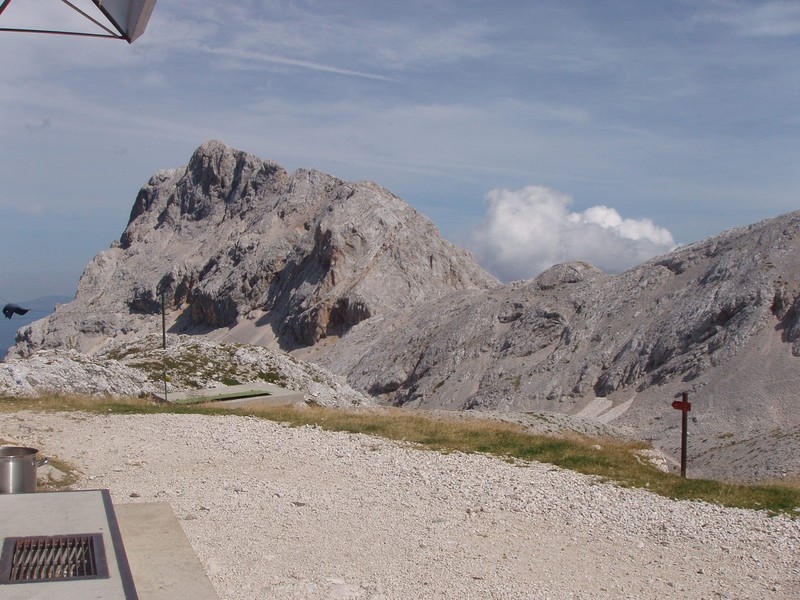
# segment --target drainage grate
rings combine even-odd
[[[45,581],[53,581],[108,578],[108,569],[101,533],[56,536],[20,537],[5,538],[0,556],[0,584],[11,583],[29,583]]]

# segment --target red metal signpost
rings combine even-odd
[[[686,477],[687,450],[688,434],[688,413],[691,409],[691,404],[688,400],[688,393],[684,392],[682,395],[682,400],[677,400],[672,402],[672,406],[674,409],[682,411],[682,435],[681,458],[681,477]]]
[[[677,401],[673,401],[672,406],[674,409],[681,410],[687,412],[691,411],[691,403],[683,401],[679,401],[675,400]]]

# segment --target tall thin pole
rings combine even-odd
[[[162,347],[163,351],[162,358],[164,389],[164,398],[165,402],[168,401],[167,382],[166,352],[166,330],[165,307],[165,292],[162,291],[161,298],[162,334]]]
[[[682,435],[681,458],[681,477],[686,478],[687,455],[688,435],[688,410],[682,410]],[[688,392],[683,392],[682,397],[682,401],[688,405]]]

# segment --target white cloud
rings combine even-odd
[[[226,48],[213,48],[206,46],[201,46],[200,49],[211,54],[217,54],[247,61],[257,61],[263,63],[270,63],[319,71],[342,75],[346,75],[384,81],[392,81],[392,79],[384,76],[348,69],[341,68],[312,61],[302,60],[271,54]]]
[[[797,36],[800,32],[800,5],[794,0],[777,0],[775,1],[757,3],[725,2],[717,3],[713,11],[701,13],[697,19],[727,24],[743,35],[759,37],[780,37]]]
[[[676,246],[670,231],[656,225],[649,219],[625,219],[613,208],[605,206],[594,206],[582,212],[570,212],[572,199],[568,196],[544,187],[529,186],[519,190],[495,189],[487,194],[488,210],[482,227],[474,236],[474,251],[483,265],[503,280],[531,278],[554,264],[578,260],[585,261],[608,272],[619,272],[660,254],[668,252]]]

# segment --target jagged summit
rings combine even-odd
[[[157,172],[136,196],[127,227],[118,241],[91,261],[81,278],[75,301],[25,331],[16,351],[23,355],[42,347],[70,347],[91,352],[111,338],[161,327],[158,315],[163,293],[171,316],[173,332],[192,332],[231,328],[242,341],[273,339],[285,348],[314,344],[324,337],[341,334],[360,321],[398,309],[425,303],[457,290],[491,288],[499,282],[480,268],[470,254],[444,240],[430,221],[392,193],[371,182],[348,182],[317,171],[301,169],[289,174],[281,166],[211,140],[197,148],[186,167]]]

